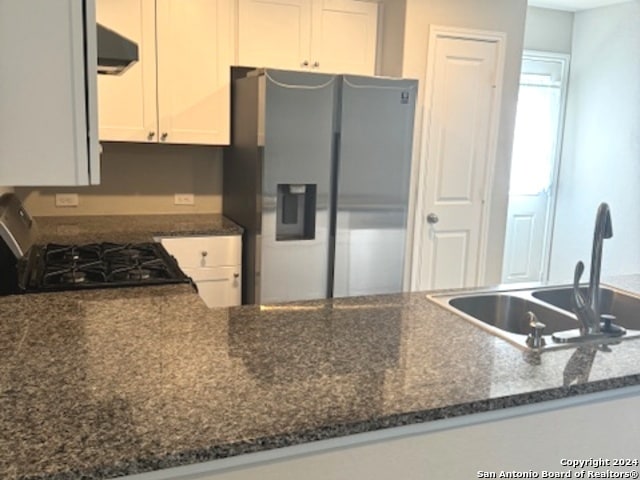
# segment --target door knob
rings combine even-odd
[[[434,213],[429,213],[427,216],[427,222],[430,224],[434,224],[438,223],[439,219],[439,217]]]

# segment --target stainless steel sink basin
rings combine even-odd
[[[485,330],[525,350],[533,350],[527,340],[534,330],[530,324],[528,312],[532,312],[545,326],[542,335],[544,346],[535,350],[543,350],[572,347],[585,342],[596,342],[594,339],[581,338],[578,329],[579,325],[571,305],[571,286],[556,287],[507,289],[493,289],[485,291],[464,291],[429,294],[429,299]],[[610,343],[640,336],[640,297],[635,296],[613,288],[603,286],[601,290],[601,300],[602,312],[617,316],[614,322],[627,330],[623,337],[597,339],[597,343]],[[562,336],[572,337],[571,343],[559,340]],[[559,332],[564,332],[559,335],[552,335]]]
[[[486,324],[508,332],[526,336],[531,332],[527,312],[533,312],[540,321],[546,325],[544,332],[548,334],[560,331],[573,329],[577,327],[577,323],[575,319],[559,311],[544,306],[539,303],[515,296],[504,294],[488,294],[451,298],[449,305]]]
[[[620,291],[603,287],[600,291],[600,305],[602,314],[613,314],[616,318],[615,323],[627,329],[636,330],[640,330],[640,298],[631,295]],[[571,301],[571,295],[572,289],[569,287],[557,288],[534,290],[531,295],[537,299],[569,312],[572,310]]]

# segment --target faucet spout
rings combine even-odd
[[[587,296],[589,306],[597,318],[600,319],[601,312],[600,305],[600,280],[602,261],[603,241],[612,237],[613,233],[610,209],[607,203],[602,202],[599,207],[596,216],[593,240],[589,284]],[[599,330],[599,319],[597,329]]]
[[[582,336],[598,335],[602,332],[619,334],[622,329],[612,324],[610,319],[605,319],[605,326],[603,331],[600,325],[603,319],[600,302],[600,281],[603,244],[604,240],[613,237],[611,214],[608,204],[601,203],[597,212],[593,240],[589,283],[586,295],[581,291],[579,283],[585,266],[581,261],[577,263],[574,274],[573,293],[572,297],[573,309],[580,324],[580,332]]]

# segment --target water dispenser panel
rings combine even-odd
[[[317,184],[278,184],[277,188],[276,241],[307,240],[315,238],[315,226],[317,191]]]

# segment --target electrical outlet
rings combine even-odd
[[[184,193],[176,193],[174,196],[174,205],[194,205],[195,201],[194,198],[194,194]]]
[[[55,203],[56,207],[77,207],[79,204],[79,198],[78,194],[74,194],[68,193],[70,194],[55,194]]]

